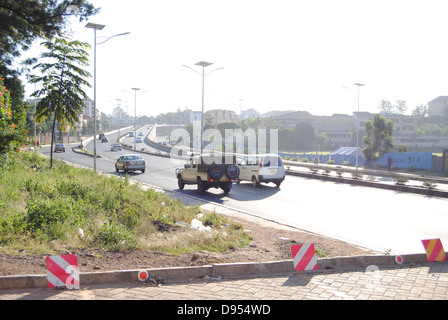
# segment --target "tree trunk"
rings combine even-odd
[[[53,124],[52,124],[51,141],[50,159],[50,170],[52,170],[53,166],[53,153],[54,147],[53,149],[54,139],[54,135],[56,119],[56,115],[54,115]]]

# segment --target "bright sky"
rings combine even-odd
[[[102,7],[101,13],[90,18],[89,22],[107,25],[103,30],[97,31],[98,43],[114,35],[126,32],[131,34],[112,38],[97,47],[97,109],[110,115],[120,98],[121,104],[132,115],[136,112],[133,87],[142,88],[137,93],[137,114],[150,116],[186,108],[200,111],[202,100],[202,76],[182,65],[187,65],[201,73],[202,69],[194,64],[200,61],[213,62],[205,70],[212,73],[205,77],[205,111],[220,108],[238,112],[251,108],[263,113],[274,110],[302,110],[317,115],[330,115],[334,113],[351,113],[357,110],[357,88],[353,83],[363,83],[360,93],[360,111],[379,112],[378,106],[382,98],[391,101],[406,100],[409,114],[418,105],[427,103],[440,95],[448,95],[448,33],[446,15],[448,11],[448,0],[417,1],[413,0],[270,0],[165,0],[161,1],[147,0],[89,0],[96,7]],[[74,22],[71,27],[75,38],[93,45],[94,30],[85,28],[85,23]],[[93,48],[91,54],[91,71],[93,76]],[[93,98],[93,89],[87,89],[88,94]]]

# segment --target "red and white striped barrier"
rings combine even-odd
[[[46,258],[47,274],[47,280],[48,288],[55,287],[65,287],[68,289],[80,289],[80,283],[77,254],[70,254],[72,255],[50,256]]]
[[[447,261],[447,258],[442,244],[440,239],[438,238],[436,239],[432,239],[422,240],[422,243],[425,249],[427,257],[427,262]]]
[[[314,244],[302,244],[298,245],[292,245],[291,247],[292,257],[293,255],[294,269],[295,271],[299,271],[318,270],[317,260],[315,252]]]

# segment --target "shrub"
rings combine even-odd
[[[71,199],[64,197],[58,197],[51,199],[44,197],[42,198],[37,198],[29,203],[26,208],[27,212],[25,217],[26,229],[32,232],[36,235],[41,236],[49,240],[55,240],[61,238],[63,238],[66,233],[66,227],[71,225],[74,221],[75,215]]]
[[[113,251],[119,251],[125,249],[133,249],[137,248],[137,243],[132,234],[126,230],[122,227],[110,220],[109,223],[105,223],[98,232],[97,232],[93,241],[94,244],[106,249]]]
[[[408,178],[405,177],[397,174],[391,173],[391,175],[394,181],[397,185],[404,185],[409,181]]]

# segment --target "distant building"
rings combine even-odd
[[[347,147],[356,146],[357,122],[357,116],[359,123],[359,145],[362,146],[362,137],[366,135],[366,122],[373,119],[376,114],[368,112],[354,112],[353,115],[339,114],[335,114],[331,116],[315,116],[306,111],[300,111],[292,113],[286,114],[274,117],[277,121],[280,128],[294,128],[299,122],[307,122],[315,129],[315,135],[325,134],[327,138],[326,144],[330,146]],[[409,146],[433,146],[438,146],[441,142],[435,141],[433,137],[428,138],[416,136],[417,121],[415,117],[404,115],[385,112],[380,113],[386,118],[393,121],[393,131],[394,145],[403,144]],[[410,139],[420,139],[420,143]],[[440,141],[445,141],[442,137]]]
[[[93,119],[94,117],[94,101],[89,99],[83,99],[83,101],[85,105],[84,109],[83,107],[82,115],[86,115]],[[99,114],[98,111],[99,110],[95,110],[97,111],[97,115]]]
[[[393,132],[394,136],[403,135],[407,135],[414,134],[416,130],[417,126],[417,120],[415,117],[411,116],[404,115],[385,112],[381,112],[380,114],[384,116],[386,118],[392,121],[393,121],[394,125],[393,128]]]
[[[403,136],[404,135],[398,136],[394,135],[394,145],[397,146],[401,144],[413,148],[446,148],[448,145],[448,136],[440,135],[421,135],[411,134],[413,135]]]
[[[257,111],[251,108],[252,109],[245,110],[241,112],[240,116],[240,120],[244,120],[252,117],[255,118],[260,116],[260,113]]]
[[[343,114],[336,114],[332,116],[315,116],[306,111],[299,111],[291,113],[285,114],[273,117],[278,121],[279,128],[287,128],[294,129],[299,122],[307,122],[314,128],[315,136],[322,134],[327,135],[327,144],[329,145],[342,147],[343,146],[352,146],[352,133],[354,129],[354,118],[355,117]]]
[[[190,123],[201,122],[202,116],[202,112],[200,111],[191,111],[190,116]]]
[[[429,117],[436,116],[440,116],[444,115],[448,106],[448,96],[440,96],[429,102],[428,103],[428,115]]]
[[[239,123],[238,115],[233,111],[226,110],[220,109],[215,109],[206,112],[205,119],[207,119],[211,118],[213,125],[215,125],[221,123]]]
[[[285,111],[270,111],[261,115],[261,117],[263,117],[265,118],[279,116],[285,114],[293,113],[296,111],[294,110],[287,110]]]

